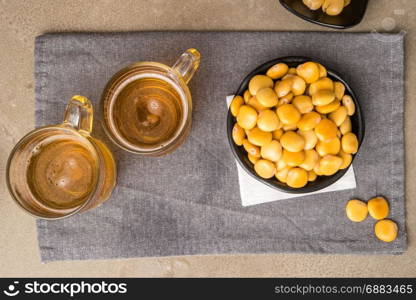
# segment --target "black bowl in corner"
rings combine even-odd
[[[302,0],[280,0],[281,5],[282,5],[288,10],[295,15],[305,20],[319,25],[337,29],[344,29],[352,27],[360,23],[364,16],[367,8],[368,0],[351,0],[351,3],[345,7],[341,14],[334,16],[330,16],[324,13],[321,9],[315,10],[310,10],[307,6],[303,4]]]
[[[227,122],[227,134],[229,143],[232,151],[236,159],[243,169],[250,175],[259,181],[277,190],[292,193],[308,193],[317,191],[326,188],[338,180],[347,172],[348,168],[340,171],[331,176],[319,176],[314,182],[309,182],[304,188],[294,188],[290,187],[285,184],[280,182],[274,177],[270,179],[264,179],[258,176],[255,172],[252,164],[248,159],[247,154],[243,147],[235,144],[232,137],[232,130],[236,122],[235,118],[228,109]],[[342,82],[345,86],[346,90],[345,93],[351,96],[355,104],[356,108],[355,114],[351,116],[352,132],[355,133],[358,139],[360,148],[364,137],[365,128],[362,111],[355,93],[353,91],[348,83],[336,72],[328,68],[327,67],[328,77],[333,80]],[[285,63],[290,67],[295,67],[307,61],[314,61],[320,63],[317,60],[305,57],[285,57],[272,60],[261,65],[247,75],[240,85],[235,95],[243,96],[244,91],[247,90],[250,79],[254,76],[260,74],[265,74],[270,67],[281,62]],[[356,154],[352,156],[354,161]]]

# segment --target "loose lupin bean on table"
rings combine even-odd
[[[368,214],[377,221],[374,226],[374,233],[377,238],[381,241],[386,242],[393,242],[397,238],[398,232],[398,227],[396,223],[390,219],[386,219],[388,216],[390,211],[388,202],[385,198],[381,197],[373,197],[366,203],[363,201],[356,199],[349,200],[345,208],[347,217],[354,222],[361,222],[366,219]]]

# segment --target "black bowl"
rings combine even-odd
[[[278,190],[291,193],[308,193],[320,190],[329,186],[338,180],[347,172],[348,168],[339,171],[335,174],[331,176],[320,176],[314,181],[308,183],[304,188],[292,188],[283,183],[279,182],[274,176],[270,179],[264,179],[258,176],[255,172],[252,164],[248,159],[247,154],[243,147],[235,144],[232,138],[232,130],[236,122],[235,118],[228,109],[227,122],[227,128],[228,140],[235,158],[244,170],[253,177],[267,185]],[[345,85],[346,93],[352,97],[356,107],[356,112],[351,118],[352,128],[352,132],[356,134],[359,142],[359,146],[361,145],[364,137],[365,127],[362,112],[359,103],[355,94],[347,82],[337,73],[331,69],[327,69],[328,77],[336,81],[340,81]],[[250,79],[254,76],[260,74],[265,74],[270,67],[281,62],[285,63],[290,67],[295,67],[307,61],[312,61],[319,62],[317,60],[305,57],[283,57],[265,63],[258,67],[244,78],[235,95],[243,96],[244,91],[247,90]],[[353,161],[355,156],[353,155]]]
[[[351,0],[351,3],[346,7],[344,9],[340,15],[334,16],[330,16],[323,12],[321,8],[315,11],[311,10],[305,5],[303,4],[302,0],[280,0],[281,4],[292,13],[301,18],[307,21],[324,26],[337,29],[344,29],[352,27],[360,23],[362,20],[366,11],[368,0]]]

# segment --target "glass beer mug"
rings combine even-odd
[[[103,117],[105,130],[114,143],[124,149],[133,153],[155,156],[159,156],[171,152],[184,142],[190,130],[192,110],[192,98],[187,84],[199,66],[200,60],[200,53],[195,49],[188,49],[172,67],[157,62],[138,62],[126,67],[114,75],[105,88],[102,98]]]
[[[58,219],[91,209],[101,204],[109,198],[116,182],[116,167],[114,159],[108,148],[100,141],[90,136],[92,128],[93,110],[91,103],[87,98],[80,96],[74,96],[68,103],[65,113],[64,122],[60,124],[38,128],[29,133],[20,140],[10,154],[7,166],[7,183],[10,193],[19,206],[34,216],[47,219]]]

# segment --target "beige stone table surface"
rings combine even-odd
[[[306,22],[292,15],[280,6],[277,0],[98,0],[90,1],[54,0],[0,0],[0,224],[0,276],[42,276],[49,277],[56,276],[121,277],[125,276],[150,277],[192,276],[197,277],[273,276],[290,277],[320,276],[324,277],[365,276],[416,276],[416,152],[414,147],[416,138],[416,0],[371,0],[364,21],[350,31],[406,31],[406,114],[405,127],[407,156],[406,161],[406,187],[407,225],[409,244],[407,253],[397,256],[383,256],[278,254],[256,255],[219,255],[154,258],[149,258],[41,263],[37,244],[35,220],[24,213],[13,203],[6,189],[4,176],[7,157],[14,144],[28,131],[34,128],[34,99],[33,54],[34,38],[42,33],[64,31],[218,30],[330,30]]]

